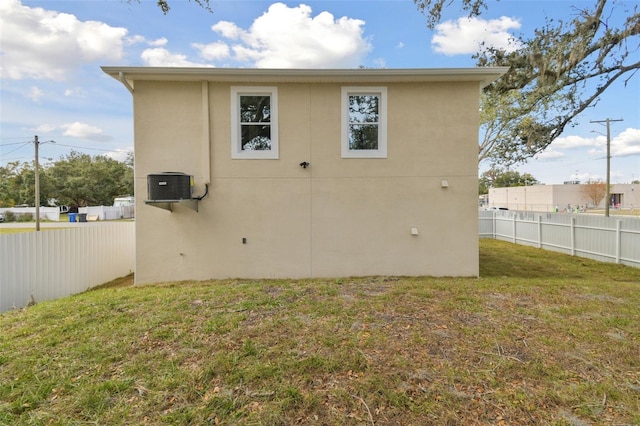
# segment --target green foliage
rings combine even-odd
[[[454,2],[451,0],[414,0],[414,2],[420,11],[428,17],[427,24],[430,29],[433,29],[440,20],[444,9],[453,5],[459,7],[462,11],[467,13],[471,17],[481,15],[482,11],[487,9],[486,0],[462,0]]]
[[[34,220],[34,215],[30,213],[22,213],[18,214],[15,214],[14,218],[15,222],[30,222]]]
[[[71,153],[52,164],[40,167],[39,175],[40,187],[40,206],[47,206],[50,199],[55,199],[58,205],[73,205],[77,206],[96,205],[112,205],[115,197],[129,194],[133,194],[133,158],[131,154],[124,163],[105,156],[92,156],[72,151]],[[22,204],[34,205],[35,183],[35,173],[33,163],[12,162],[0,168],[0,207],[10,207]]]
[[[509,66],[507,74],[486,88],[482,99],[485,136],[480,146],[479,160],[489,159],[495,164],[507,165],[522,162],[542,151],[568,127],[573,125],[582,112],[596,104],[600,96],[616,81],[626,78],[625,82],[636,76],[640,65],[638,46],[640,35],[640,14],[636,3],[612,0],[594,0],[591,6],[576,2],[574,17],[570,20],[551,18],[528,39],[520,37],[509,49],[484,46],[475,56],[478,66]],[[460,3],[446,0],[414,0],[420,9],[426,13],[432,28],[439,21],[444,7],[459,5],[472,16],[479,16],[487,7],[487,0],[464,0]]]
[[[532,175],[527,173],[521,174],[519,172],[506,169],[502,169],[494,167],[482,174],[479,181],[479,194],[488,194],[489,188],[495,188],[510,187],[535,185],[540,183]]]
[[[72,151],[69,155],[55,163],[48,171],[52,184],[52,188],[59,203],[63,204],[83,206],[88,205],[111,205],[116,196],[133,193],[133,169],[126,164],[105,156],[97,156],[93,157]]]
[[[21,163],[16,161],[8,163],[4,166],[0,166],[0,207],[10,207],[22,204],[35,205],[35,175],[33,162],[29,163]],[[47,199],[46,194],[49,188],[50,183],[46,176],[46,171],[41,169],[40,174],[40,201],[41,205],[47,205]]]
[[[626,76],[627,80],[633,77],[640,68],[639,52],[631,46],[637,46],[640,35],[640,14],[636,7],[632,10],[623,2],[597,0],[591,8],[576,9],[576,17],[568,22],[558,19],[549,18],[543,27],[537,29],[533,37],[529,39],[519,39],[520,47],[510,52],[503,49],[486,48],[477,55],[478,66],[506,66],[510,68],[506,76],[486,88],[484,101],[493,102],[508,102],[509,110],[503,121],[503,131],[495,136],[493,146],[484,153],[486,157],[503,164],[519,163],[542,151],[568,127],[572,125],[581,113],[594,104],[613,82]]]
[[[171,8],[168,0],[157,0],[156,4],[161,10],[165,15],[169,12]],[[212,10],[210,6],[210,0],[193,0],[195,3],[212,14]],[[140,0],[127,0],[128,3],[140,2]]]

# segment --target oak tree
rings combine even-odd
[[[168,0],[157,0],[157,5],[162,11],[165,15],[169,12],[171,8]],[[210,0],[193,0],[196,4],[208,11],[212,12],[210,5]],[[138,3],[142,0],[127,0],[128,3],[136,2]]]
[[[637,3],[612,0],[594,0],[590,5],[576,1],[573,16],[565,18],[551,17],[528,38],[520,36],[509,49],[484,46],[474,55],[478,66],[504,66],[509,68],[507,74],[484,89],[482,100],[482,120],[486,131],[479,148],[479,160],[487,159],[496,164],[508,165],[522,162],[541,152],[569,126],[574,125],[578,116],[588,108],[596,105],[601,95],[618,80],[626,84],[635,77],[640,66],[640,14]],[[442,11],[448,7],[458,6],[471,17],[478,16],[487,10],[487,0],[414,0],[419,9],[426,13],[428,25],[433,28],[442,19]]]
[[[92,156],[71,150],[71,153],[57,161],[46,171],[51,182],[50,194],[61,204],[77,206],[98,205],[112,205],[115,197],[133,193],[133,171],[131,166],[125,162],[121,162],[106,156]]]

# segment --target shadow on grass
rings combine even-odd
[[[129,274],[129,275],[115,279],[111,281],[92,288],[87,291],[101,290],[102,289],[111,288],[130,287],[134,285],[134,273]]]

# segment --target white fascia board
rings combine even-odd
[[[502,76],[509,69],[505,67],[463,68],[389,69],[269,69],[247,68],[218,68],[196,67],[189,68],[169,67],[122,67],[102,66],[102,71],[119,81],[124,77],[131,87],[136,80],[159,81],[202,81],[236,83],[331,83],[370,84],[424,82],[477,82],[483,87]]]

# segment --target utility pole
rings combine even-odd
[[[40,231],[40,193],[39,170],[39,147],[40,143],[38,136],[34,136],[35,158],[35,165],[34,169],[35,175],[35,209],[36,231]],[[52,140],[43,143],[56,143]]]
[[[35,156],[35,209],[36,231],[40,231],[40,195],[39,172],[39,144],[38,135],[34,136]]]
[[[609,217],[611,199],[610,188],[610,161],[611,157],[610,152],[610,122],[616,122],[623,121],[623,119],[610,119],[608,118],[604,120],[591,120],[590,123],[600,123],[598,124],[606,123],[606,132],[607,152],[606,157],[607,161],[606,166],[606,184],[605,207],[605,216]]]

